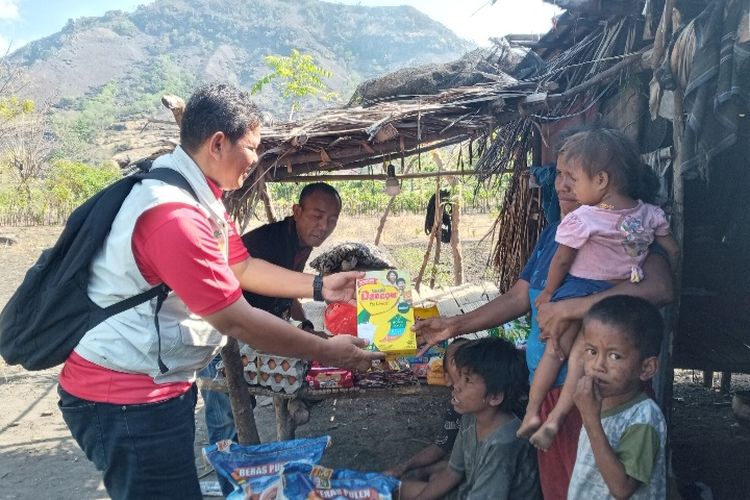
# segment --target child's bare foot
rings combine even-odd
[[[527,411],[527,412],[517,432],[517,437],[522,438],[528,438],[538,430],[542,424],[542,421],[540,417],[532,412]]]
[[[547,420],[529,439],[532,445],[541,450],[545,451],[550,448],[559,430],[557,422]]]

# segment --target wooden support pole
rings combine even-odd
[[[437,185],[435,205],[435,221],[438,221],[438,228],[436,236],[436,241],[435,254],[433,260],[433,266],[431,270],[430,283],[430,288],[435,288],[436,278],[440,261],[442,238],[442,215],[444,207],[443,200],[441,200],[440,187],[440,179],[438,176],[437,181]],[[437,166],[439,171],[443,169],[444,165],[442,159],[437,151],[433,151],[431,155]]]
[[[731,381],[732,373],[727,371],[721,372],[721,379],[720,392],[725,395],[730,393],[731,387]]]
[[[673,145],[672,219],[671,224],[674,236],[680,248],[680,253],[674,274],[674,300],[667,313],[667,330],[659,357],[659,370],[654,380],[654,386],[657,400],[668,422],[671,422],[674,373],[672,363],[673,343],[674,337],[679,321],[679,313],[681,292],[684,230],[684,185],[682,171],[682,140],[684,131],[683,102],[682,90],[678,88],[674,92]]]
[[[470,139],[474,136],[465,133],[461,133],[447,138],[424,138],[420,144],[415,141],[408,141],[402,149],[400,141],[394,140],[378,145],[371,145],[371,149],[375,148],[375,155],[361,147],[350,148],[332,151],[326,164],[322,161],[320,152],[310,153],[306,151],[298,153],[293,151],[280,152],[276,158],[266,158],[264,153],[257,168],[269,171],[269,175],[275,180],[293,176],[297,174],[329,169],[354,168],[380,163],[385,159],[397,155],[411,156],[416,155],[462,142]],[[287,169],[287,165],[294,165],[293,172]]]
[[[435,204],[436,206],[432,229],[428,241],[428,246],[425,253],[422,264],[415,281],[415,290],[419,292],[424,273],[432,250],[433,240],[440,237],[438,233],[438,229],[440,224],[440,220],[438,216],[439,212],[439,201],[440,181],[440,177],[436,177],[436,189]]]
[[[377,246],[380,244],[380,239],[381,239],[385,224],[391,209],[395,203],[396,196],[391,196],[384,210],[383,214],[380,219],[374,242],[374,245]]]
[[[463,201],[462,196],[462,187],[455,177],[448,180],[451,184],[452,198],[451,225],[452,229],[450,242],[453,260],[454,281],[454,285],[462,285],[464,278],[461,243],[460,238],[460,229],[461,210]]]
[[[258,193],[260,198],[263,204],[267,219],[268,223],[275,223],[278,219],[273,203],[272,197],[264,178],[259,179]]]
[[[433,259],[433,264],[431,269],[429,285],[431,286],[429,287],[435,289],[437,274],[440,262],[441,251],[442,241],[442,230],[438,229],[435,240],[435,253]],[[442,218],[440,214],[436,214],[436,220],[439,216],[442,220]]]
[[[287,407],[288,399],[274,396],[273,401],[276,416],[277,436],[279,441],[294,439],[296,431],[296,425]]]
[[[238,442],[243,445],[260,443],[259,437],[254,416],[251,396],[247,389],[247,384],[243,375],[243,365],[240,357],[238,340],[229,338],[226,346],[222,349],[221,354],[225,369],[225,373],[232,411],[238,435]]]
[[[168,109],[172,112],[175,121],[179,129],[181,126],[181,122],[184,112],[186,104],[184,100],[178,96],[172,95],[164,95],[161,100],[162,104]]]

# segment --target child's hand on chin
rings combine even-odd
[[[578,380],[578,383],[573,397],[576,406],[584,419],[588,416],[598,419],[601,412],[602,400],[599,390],[598,384],[596,379],[590,376],[585,375]]]

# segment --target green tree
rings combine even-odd
[[[331,91],[327,84],[323,83],[323,78],[328,78],[332,76],[331,72],[317,65],[311,54],[303,54],[296,49],[292,49],[289,56],[271,55],[264,57],[264,63],[274,71],[263,77],[254,84],[251,89],[251,94],[257,94],[268,84],[275,85],[283,97],[291,102],[290,114],[289,119],[291,120],[295,112],[299,110],[302,98],[315,97],[328,101],[336,98],[338,94]]]

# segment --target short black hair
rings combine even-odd
[[[260,112],[248,93],[228,84],[219,84],[215,83],[198,87],[187,102],[180,126],[180,141],[183,148],[190,152],[196,151],[207,139],[217,132],[223,132],[232,143],[236,142],[250,131],[260,125],[261,121]]]
[[[641,161],[636,145],[620,130],[598,126],[579,128],[573,133],[565,137],[558,149],[558,161],[564,158],[578,161],[588,177],[592,177],[601,171],[606,172],[609,177],[611,185],[624,194],[636,199],[640,199],[648,203],[654,203],[659,187],[659,180],[652,168]]]
[[[330,196],[336,200],[340,210],[342,206],[342,201],[338,192],[333,186],[324,182],[314,182],[316,183],[311,183],[304,186],[300,193],[298,203],[302,207],[304,200],[315,192],[321,192]]]
[[[603,299],[594,305],[584,317],[584,326],[588,321],[597,320],[604,324],[616,327],[618,331],[629,337],[633,344],[640,353],[642,359],[659,355],[664,333],[664,322],[658,309],[645,299],[626,295],[615,295]]]
[[[454,347],[455,351],[453,355],[455,358],[455,352],[463,345],[469,342],[469,339],[462,337],[458,337],[448,344],[445,351],[443,358],[443,367],[444,371],[447,370],[448,356],[448,350]]]
[[[500,410],[510,412],[516,411],[519,406],[519,402],[527,383],[527,373],[525,364],[514,345],[503,338],[487,337],[472,341],[459,347],[454,356],[455,362],[458,369],[466,369],[470,372],[482,378],[486,386],[486,395],[493,395],[503,394],[503,402],[498,406]]]

